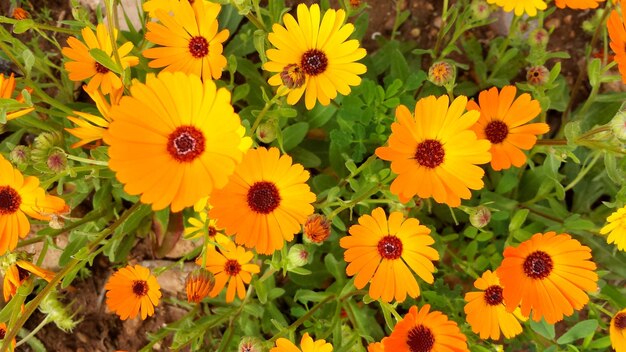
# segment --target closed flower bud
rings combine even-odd
[[[277,127],[275,122],[270,120],[259,125],[256,131],[256,135],[258,140],[264,143],[268,144],[275,140],[277,136]]]
[[[240,343],[237,351],[240,352],[264,352],[265,350],[263,347],[261,340],[255,337],[251,337],[245,336],[247,337],[243,337]]]
[[[20,166],[25,166],[30,160],[30,151],[29,147],[23,145],[19,145],[15,147],[14,147],[12,151],[10,152],[9,157],[10,161],[12,162],[19,167]]]
[[[20,7],[17,7],[13,10],[12,17],[17,20],[21,20],[26,19],[30,17],[30,15],[27,11]]]
[[[288,268],[294,268],[301,267],[307,264],[309,259],[309,253],[304,245],[300,244],[297,244],[292,246],[289,250],[288,255]]]
[[[611,121],[609,125],[610,125],[613,133],[618,139],[622,140],[626,140],[626,112],[624,111],[619,111]]]
[[[330,223],[325,216],[318,214],[311,214],[308,218],[304,226],[304,239],[306,242],[320,244],[324,242],[330,235]]]
[[[537,46],[544,47],[548,44],[549,38],[549,32],[542,28],[539,28],[534,30],[529,34],[528,41],[531,46]]]
[[[482,20],[486,19],[490,16],[491,12],[489,5],[483,0],[475,0],[471,3],[470,7],[472,12],[472,17],[477,20]]]
[[[54,173],[60,173],[66,170],[67,166],[67,158],[64,152],[59,150],[53,150],[49,155],[46,162],[48,169]]]
[[[54,148],[61,147],[62,145],[62,136],[58,133],[48,132],[44,132],[35,137],[33,142],[31,152],[31,156],[32,160],[36,163],[41,163],[46,164],[49,155],[50,155]]]
[[[545,66],[532,66],[527,71],[527,80],[529,84],[536,86],[541,86],[546,84],[549,80],[550,72]]]
[[[454,83],[456,76],[456,71],[454,66],[449,63],[445,61],[440,61],[432,64],[428,72],[428,77],[429,81],[438,86],[443,86],[449,84]]]
[[[482,228],[489,223],[491,218],[491,214],[490,210],[486,207],[482,206],[477,206],[479,207],[474,208],[470,214],[469,219],[470,217],[470,222],[474,227],[478,228]]]
[[[296,89],[301,87],[305,82],[305,74],[303,70],[296,64],[290,64],[285,66],[283,70],[280,75],[282,82],[287,88],[292,89]]]
[[[213,288],[215,284],[215,280],[213,274],[205,269],[204,268],[200,268],[188,274],[185,285],[187,294],[188,302],[193,303],[198,303],[208,296],[209,293]]]

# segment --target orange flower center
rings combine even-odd
[[[554,266],[552,258],[546,253],[542,251],[535,251],[528,256],[525,260],[523,264],[523,269],[525,274],[529,277],[533,279],[543,279],[549,276]]]
[[[203,133],[194,126],[179,126],[168,136],[167,150],[174,159],[180,162],[191,162],[202,154],[205,149],[205,138]]]
[[[387,235],[381,239],[378,243],[377,248],[380,256],[386,259],[394,260],[400,258],[402,254],[403,250],[403,246],[402,242],[399,238],[395,236]]]
[[[200,59],[208,55],[209,51],[209,43],[204,37],[200,36],[196,36],[191,38],[188,45],[188,49],[191,55],[196,59]]]
[[[101,64],[97,62],[95,62],[95,68],[96,72],[101,74],[105,74],[109,72],[109,69],[104,66]]]
[[[236,276],[241,270],[241,266],[237,260],[235,260],[231,259],[226,262],[224,266],[224,271],[230,276]]]
[[[410,352],[431,352],[434,346],[435,340],[434,336],[431,330],[423,325],[418,325],[410,330],[407,337],[407,344],[409,347]]]
[[[508,126],[504,122],[497,120],[489,122],[485,129],[485,133],[488,140],[493,144],[498,144],[504,141],[509,133]]]
[[[305,80],[305,75],[301,68],[296,64],[290,64],[285,66],[283,70],[280,74],[281,79],[283,83],[287,88],[292,89],[299,88],[304,84]]]
[[[443,163],[445,156],[445,151],[442,144],[438,140],[427,139],[417,145],[416,151],[414,157],[417,162],[422,166],[433,169]]]
[[[134,280],[132,284],[132,289],[134,294],[139,297],[142,297],[146,295],[148,291],[148,285],[146,281],[144,280]]]
[[[626,328],[626,313],[618,313],[614,318],[614,325],[616,328],[621,330]]]
[[[310,76],[316,76],[326,71],[328,65],[328,61],[327,57],[325,53],[319,50],[315,49],[311,49],[304,53],[302,56],[300,65],[305,73]]]
[[[0,215],[9,215],[14,213],[20,208],[21,202],[21,198],[16,190],[9,186],[0,186]]]
[[[281,198],[278,189],[274,183],[265,181],[261,181],[253,184],[248,191],[247,198],[247,203],[252,211],[262,214],[268,214],[275,210],[280,204]]]
[[[493,285],[488,287],[485,291],[484,299],[487,304],[491,306],[494,306],[499,304],[502,303],[503,299],[503,290],[501,286],[497,285]]]
[[[208,229],[208,236],[211,237],[215,237],[217,233],[217,231],[215,227],[213,226],[209,226]]]

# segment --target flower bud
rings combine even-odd
[[[301,267],[307,264],[309,259],[309,253],[304,245],[300,244],[295,244],[289,249],[288,256],[288,268],[294,268]]]
[[[305,82],[305,75],[303,70],[296,64],[290,64],[285,66],[283,70],[280,75],[282,82],[287,88],[292,89],[300,88]]]
[[[304,230],[303,232],[305,241],[311,243],[322,244],[330,235],[330,223],[324,215],[317,214],[313,214],[308,217],[306,222],[304,226]]]
[[[449,63],[445,61],[440,61],[432,64],[428,72],[428,77],[429,81],[438,86],[443,86],[449,84],[454,83],[456,76],[456,70],[454,66]]]
[[[530,67],[527,71],[526,77],[529,84],[535,86],[541,86],[546,84],[549,80],[550,72],[545,66],[541,65],[542,66],[536,66]]]
[[[60,173],[66,170],[67,166],[67,158],[64,152],[60,150],[53,150],[49,155],[46,161],[47,167],[54,173]]]
[[[488,18],[490,16],[491,12],[489,5],[483,0],[475,0],[471,3],[470,8],[472,12],[472,17],[477,20],[484,20]]]
[[[240,352],[263,352],[264,350],[261,340],[255,337],[251,337],[247,336],[242,338],[237,351]]]
[[[256,135],[258,140],[264,143],[268,144],[275,140],[277,136],[277,127],[275,121],[268,121],[259,125],[256,131]]]
[[[193,303],[198,303],[204,299],[209,293],[213,288],[215,284],[215,280],[213,274],[205,269],[201,268],[195,270],[188,274],[185,285],[188,301],[188,302]]]
[[[13,10],[12,17],[17,20],[22,20],[26,19],[30,17],[30,15],[27,11],[20,7],[17,7]]]
[[[22,145],[16,145],[10,153],[9,156],[10,161],[19,167],[20,166],[25,166],[30,160],[30,150],[28,146]]]
[[[62,146],[62,136],[58,133],[54,132],[43,132],[34,138],[31,150],[31,159],[36,163],[41,163],[46,164],[48,157],[51,153],[54,148]]]
[[[529,34],[528,41],[531,46],[537,46],[544,47],[548,44],[549,40],[549,32],[542,28],[539,28],[534,30]]]
[[[622,140],[626,140],[626,111],[619,111],[611,121],[609,124],[611,128],[613,133],[618,139]]]
[[[491,214],[490,210],[486,207],[482,206],[478,206],[471,211],[469,218],[470,218],[470,222],[474,227],[478,228],[482,228],[489,223],[491,218]]]

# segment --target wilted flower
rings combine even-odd
[[[305,241],[320,244],[326,240],[330,235],[330,223],[327,218],[323,215],[317,214],[313,214],[308,217],[306,222],[304,226],[304,230],[303,232]]]
[[[536,86],[540,86],[545,84],[549,81],[550,72],[545,66],[542,65],[530,67],[527,71],[526,77],[529,84]]]

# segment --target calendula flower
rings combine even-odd
[[[304,239],[313,243],[320,244],[326,240],[330,235],[330,227],[331,225],[327,218],[323,215],[317,214],[313,214],[308,217],[303,229]]]
[[[208,296],[210,292],[213,288],[215,284],[215,280],[212,274],[203,267],[188,274],[185,285],[188,301],[189,302],[198,303]]]
[[[123,89],[123,85],[120,77],[102,64],[96,61],[90,54],[90,50],[95,49],[100,49],[109,57],[114,61],[116,56],[120,58],[121,70],[137,65],[139,61],[137,57],[128,55],[133,48],[132,42],[127,42],[117,47],[117,54],[113,54],[113,47],[112,40],[117,41],[117,30],[114,30],[114,38],[110,37],[108,28],[103,24],[97,24],[95,35],[90,27],[84,27],[81,31],[82,36],[85,43],[72,36],[67,39],[67,43],[70,47],[64,47],[62,50],[63,55],[69,59],[64,66],[69,73],[70,80],[77,81],[90,80],[87,86],[87,91],[95,91],[99,87],[104,95]]]
[[[190,239],[201,238],[205,235],[207,235],[209,240],[216,243],[224,243],[230,241],[230,238],[224,234],[222,228],[217,227],[215,219],[208,219],[207,212],[205,211],[198,212],[198,217],[191,217],[188,221],[189,226],[185,226],[184,234],[185,238]]]
[[[72,112],[77,116],[67,116],[68,119],[79,127],[64,129],[81,140],[70,147],[77,148],[94,141],[102,140],[104,132],[108,127],[111,121],[110,113],[111,107],[118,104],[122,96],[123,89],[112,92],[109,96],[109,101],[99,90],[89,91],[86,85],[82,87],[95,103],[98,110],[101,116],[97,116],[89,113],[77,111]]]
[[[8,78],[4,74],[0,74],[0,99],[13,99],[13,94],[16,86],[16,82],[13,72]],[[11,120],[22,116],[34,111],[34,107],[29,108],[21,108],[16,111],[11,112],[7,112],[6,117],[6,121]],[[24,103],[24,98],[20,92],[15,99],[18,103]],[[32,88],[25,88],[29,93],[32,92]]]
[[[30,16],[29,12],[24,9],[20,7],[17,7],[13,10],[12,17],[17,20],[21,20],[28,19]]]
[[[23,238],[30,232],[30,224],[26,215],[39,220],[51,220],[52,215],[66,213],[69,209],[64,200],[58,197],[47,195],[39,185],[39,181],[36,177],[30,176],[24,177],[19,170],[13,168],[9,161],[0,155],[0,255],[16,249],[18,238]]]
[[[470,189],[480,190],[484,185],[482,178],[484,170],[476,165],[490,162],[491,156],[489,152],[490,144],[485,140],[478,140],[475,133],[470,128],[481,116],[477,111],[464,112],[467,104],[467,98],[462,96],[457,98],[448,107],[449,101],[447,95],[437,98],[431,96],[419,100],[416,104],[414,116],[405,105],[400,105],[396,110],[397,121],[391,125],[392,132],[387,147],[376,148],[376,155],[382,159],[391,161],[391,170],[398,174],[390,189],[392,193],[397,195],[404,204],[416,195],[422,198],[434,197],[435,201],[454,207],[461,205],[461,199],[469,199],[471,195]]]
[[[226,302],[233,302],[236,293],[240,299],[245,299],[246,290],[244,284],[249,284],[251,280],[251,274],[255,274],[260,272],[260,266],[250,263],[254,256],[252,252],[246,251],[242,246],[236,246],[233,242],[229,242],[222,246],[221,253],[212,248],[208,250],[205,264],[207,269],[215,275],[215,285],[209,294],[210,297],[215,297],[220,293],[227,283]]]
[[[146,39],[158,45],[157,47],[144,50],[143,54],[146,58],[153,59],[148,65],[153,68],[161,68],[165,71],[175,72],[179,71],[200,76],[204,80],[219,79],[227,62],[226,58],[222,55],[224,43],[228,37],[229,33],[227,29],[218,32],[218,24],[217,17],[221,9],[221,5],[212,2],[196,1],[192,4],[188,1],[181,1],[172,8],[173,15],[169,14],[166,10],[156,9],[155,14],[159,22],[148,22],[147,27]]]
[[[573,314],[574,310],[579,310],[588,302],[589,298],[585,291],[589,292],[597,290],[598,275],[594,271],[597,265],[591,260],[591,248],[582,245],[568,234],[557,234],[553,232],[548,232],[544,234],[537,233],[528,240],[523,242],[516,248],[510,246],[505,249],[502,264],[496,271],[503,287],[503,294],[507,307],[507,312],[513,312],[517,306],[521,304],[521,315],[528,317],[532,308],[532,319],[538,322],[542,318],[551,325],[562,319],[564,315],[569,316]]]
[[[142,5],[144,12],[147,12],[150,18],[156,18],[156,10],[161,10],[168,14],[172,12],[174,7],[178,5],[179,0],[147,0]]]
[[[242,142],[240,120],[230,103],[231,95],[225,88],[218,89],[212,80],[201,81],[199,77],[182,73],[164,72],[156,76],[149,74],[145,84],[135,81],[131,87],[131,96],[125,97],[110,112],[113,121],[104,135],[104,140],[109,146],[109,167],[116,172],[116,178],[125,185],[124,190],[131,195],[141,194],[141,201],[151,205],[155,211],[171,205],[172,212],[177,212],[210,195],[214,188],[224,187],[243,155],[240,146]]]
[[[611,214],[607,219],[607,224],[600,230],[600,234],[604,235],[608,234],[607,241],[608,244],[616,243],[615,244],[620,251],[626,251],[626,205]]]
[[[213,207],[210,211],[211,218],[217,219],[217,226],[224,228],[228,235],[236,234],[235,241],[249,248],[254,248],[259,254],[270,254],[283,247],[285,241],[291,241],[296,233],[301,232],[301,226],[314,211],[312,204],[316,198],[306,183],[310,174],[299,164],[292,164],[292,158],[287,155],[280,156],[278,148],[259,148],[249,150],[224,188],[215,191],[211,199]]]
[[[9,266],[4,275],[3,286],[3,294],[5,302],[7,302],[16,294],[18,289],[29,277],[31,273],[44,279],[49,282],[55,277],[55,273],[44,269],[24,260],[18,260]]]
[[[267,39],[274,45],[275,49],[268,49],[266,53],[269,61],[262,66],[265,70],[275,73],[268,81],[271,86],[279,86],[278,91],[287,94],[287,104],[295,105],[304,94],[306,109],[312,109],[317,101],[326,106],[337,96],[337,92],[347,96],[351,90],[350,86],[358,86],[361,81],[359,75],[366,72],[366,66],[355,62],[366,56],[366,50],[359,47],[358,40],[346,40],[354,30],[354,25],[345,22],[346,13],[342,10],[327,10],[321,18],[319,4],[313,4],[310,8],[301,3],[297,8],[297,22],[291,14],[285,14],[283,18],[284,26],[275,23]]]
[[[7,333],[7,327],[6,323],[2,322],[0,324],[0,344],[1,346]],[[14,338],[11,342],[11,350],[13,350],[15,348],[16,342]]]
[[[512,338],[522,332],[522,327],[514,314],[506,311],[503,293],[503,289],[497,275],[488,270],[483,273],[482,277],[475,280],[474,287],[480,290],[479,292],[470,292],[465,295],[466,304],[464,310],[467,316],[467,321],[472,328],[472,331],[480,335],[480,339],[485,339],[490,338],[497,341],[500,337],[500,331],[507,338]]]
[[[496,171],[509,168],[513,165],[520,168],[526,161],[526,155],[521,151],[531,149],[536,143],[536,136],[549,131],[549,126],[545,123],[528,123],[542,111],[539,102],[531,98],[530,94],[525,93],[515,99],[517,88],[513,86],[504,86],[499,94],[496,87],[480,92],[478,105],[474,100],[468,102],[467,107],[469,111],[480,111],[480,118],[472,128],[480,139],[488,139],[491,143],[491,166]]]
[[[537,14],[537,10],[544,10],[548,7],[544,0],[487,0],[488,3],[496,5],[502,7],[504,11],[509,12],[514,11],[516,16],[522,16],[524,13],[531,17],[535,16]]]
[[[276,347],[270,348],[270,352],[333,352],[333,346],[329,343],[322,339],[320,340],[313,340],[308,333],[305,333],[301,339],[300,348],[290,341],[284,338],[279,338],[276,342]]]
[[[438,251],[429,246],[435,242],[430,235],[430,229],[420,224],[418,220],[414,218],[405,219],[401,212],[392,212],[388,220],[383,208],[377,208],[372,211],[372,215],[363,215],[358,220],[359,224],[351,226],[349,230],[350,235],[340,239],[340,246],[345,249],[344,258],[347,263],[346,273],[350,276],[356,275],[354,283],[359,290],[370,282],[369,295],[374,299],[381,299],[387,303],[394,299],[399,302],[403,302],[407,294],[414,298],[420,295],[419,286],[411,270],[427,282],[432,284],[434,280],[433,273],[435,269],[431,261],[439,259]]]
[[[626,30],[625,26],[626,18],[626,6],[624,5],[624,1],[620,1],[619,5],[621,8],[621,14],[616,10],[613,9],[607,22],[607,26],[610,39],[610,47],[615,53],[614,59],[617,63],[619,71],[622,77],[622,82],[626,84]]]
[[[555,3],[558,8],[565,8],[567,7],[573,9],[590,9],[597,8],[601,2],[604,2],[604,0],[555,0]]]
[[[626,352],[626,309],[623,309],[613,316],[610,323],[610,339],[612,347],[616,352]]]
[[[391,335],[383,340],[385,351],[408,351],[433,352],[469,352],[466,341],[466,336],[461,333],[455,321],[449,321],[447,316],[438,311],[429,312],[431,306],[427,304],[422,307],[418,312],[417,306],[412,306],[406,316],[399,322],[395,326]]]
[[[109,279],[105,286],[106,294],[106,303],[109,309],[115,312],[123,321],[129,318],[133,319],[139,314],[142,320],[154,314],[154,307],[158,305],[161,295],[160,286],[157,281],[155,276],[150,273],[150,270],[140,265],[129,265],[115,272]]]

